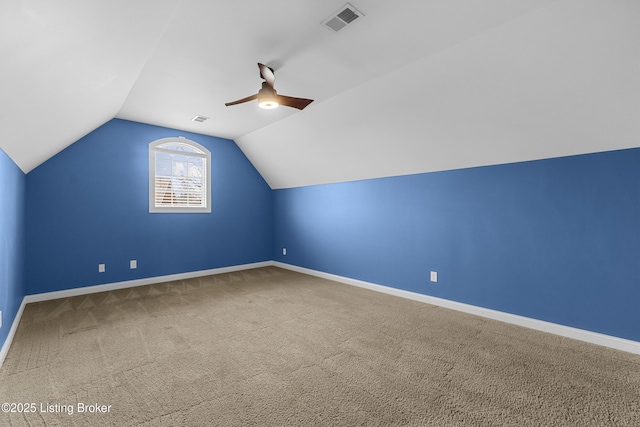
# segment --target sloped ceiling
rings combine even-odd
[[[13,1],[0,4],[0,113],[1,147],[26,173],[85,134],[115,117],[234,139],[273,189],[520,161],[640,146],[640,3],[636,0],[405,0],[354,0],[349,2],[366,15],[335,34],[319,23],[346,4],[342,1],[285,0],[229,2],[201,0],[45,0]],[[304,112],[287,108],[260,110],[255,102],[225,108],[224,103],[256,93],[260,86],[257,61],[275,68],[278,93],[316,99]],[[202,124],[190,121],[196,114],[211,118]]]

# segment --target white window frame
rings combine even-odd
[[[211,213],[211,152],[201,145],[195,142],[182,137],[171,137],[169,138],[164,138],[154,141],[149,144],[149,213]],[[204,190],[204,206],[187,206],[183,205],[173,206],[156,206],[155,200],[156,192],[156,153],[160,151],[180,153],[184,155],[199,157],[203,159],[205,163],[204,168],[204,185],[206,186]],[[188,147],[196,152],[180,152],[171,150],[163,149],[162,145],[180,145]]]

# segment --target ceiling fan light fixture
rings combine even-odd
[[[268,97],[260,98],[258,100],[258,104],[260,108],[267,109],[274,109],[278,107],[279,105],[275,98],[273,98],[266,96]]]
[[[279,105],[276,95],[275,90],[268,88],[262,88],[258,94],[258,104],[260,108],[267,109],[276,109]]]

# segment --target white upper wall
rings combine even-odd
[[[279,188],[453,169],[587,153],[640,146],[640,2],[573,1],[558,2],[416,61],[345,92],[316,106],[314,111],[304,112],[239,138],[237,142],[250,157],[272,187]]]
[[[527,160],[640,146],[640,3],[636,0],[405,0],[393,3],[383,0],[350,1],[366,15],[336,34],[319,23],[346,3],[339,1],[273,1],[214,2],[202,0],[91,1],[59,0],[4,1],[0,7],[0,110],[1,148],[26,172],[113,117],[133,120],[234,139],[273,189]],[[256,93],[261,84],[256,63],[262,61],[276,70],[276,89],[282,94],[316,99],[304,112],[284,107],[261,111],[254,102],[226,108],[223,103]],[[190,121],[196,114],[211,118],[202,124]]]

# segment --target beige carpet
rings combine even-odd
[[[95,425],[192,426],[402,426],[640,426],[640,356],[622,352],[271,267],[27,305],[12,346],[0,374],[0,402],[35,403],[35,413],[0,413],[0,426],[91,426]],[[86,411],[107,408],[105,414]]]

